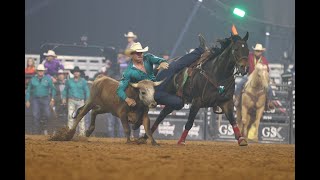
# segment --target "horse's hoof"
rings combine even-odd
[[[239,147],[240,146],[247,146],[248,145],[247,141],[244,137],[240,137],[238,140]]]
[[[186,145],[185,141],[181,141],[180,143],[180,141],[176,144],[179,146],[185,146]]]

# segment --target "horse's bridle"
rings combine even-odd
[[[248,59],[248,56],[243,56],[239,58],[237,58],[234,52],[236,51],[234,50],[233,48],[231,53],[234,59],[236,71],[234,74],[235,75],[240,74],[239,68],[240,70],[240,65],[237,63],[242,59]],[[245,70],[246,72],[248,67],[246,65]],[[238,40],[241,41],[243,40]]]

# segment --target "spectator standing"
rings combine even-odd
[[[62,103],[65,104],[68,99],[68,127],[71,129],[75,120],[72,117],[73,112],[79,108],[84,105],[85,100],[89,98],[89,90],[87,82],[85,79],[80,77],[81,69],[77,66],[75,66],[71,73],[73,73],[74,77],[67,80],[65,84],[65,87],[62,93]],[[85,122],[84,118],[82,118],[79,124],[78,129],[77,127],[80,136],[85,136]]]
[[[29,108],[31,103],[32,107],[32,113],[33,117],[32,128],[32,134],[41,134],[40,121],[41,114],[44,114],[45,117],[42,128],[44,134],[47,135],[47,123],[50,116],[50,108],[49,106],[53,107],[54,103],[54,99],[56,92],[56,90],[52,82],[51,78],[45,75],[44,76],[45,68],[42,63],[37,66],[37,74],[31,78],[27,88],[25,100],[26,100],[26,107]]]
[[[35,75],[36,73],[35,64],[35,60],[32,58],[28,58],[27,61],[27,67],[25,69],[25,75]]]
[[[134,42],[135,44],[135,42],[137,39],[137,35],[130,31],[126,34],[124,34],[124,37],[128,38],[127,39],[127,43],[128,41],[126,48],[127,49],[129,49]]]
[[[54,83],[56,90],[55,102],[56,106],[55,105],[55,110],[57,114],[64,117],[67,116],[67,109],[66,105],[62,103],[62,93],[65,87],[66,80],[65,76],[64,71],[60,69],[58,72],[57,80],[56,83]]]
[[[124,51],[120,51],[117,56],[117,61],[120,67],[120,73],[121,75],[126,68],[127,68],[129,60],[129,58],[126,58],[126,57],[123,52]]]

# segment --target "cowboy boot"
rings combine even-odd
[[[202,34],[200,34],[198,35],[199,41],[200,43],[199,48],[203,49],[204,52],[206,49],[206,43],[204,38]]]

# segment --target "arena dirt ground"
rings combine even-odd
[[[114,179],[129,180],[133,179],[146,180],[158,180],[163,179],[168,180],[175,179],[180,180],[211,179],[218,179],[255,180],[280,179],[291,180],[295,179],[295,162],[294,145],[266,144],[250,144],[246,147],[240,147],[234,142],[191,141],[188,141],[185,147],[176,146],[176,140],[157,140],[162,145],[159,147],[153,147],[150,143],[141,145],[129,145],[125,144],[125,139],[91,137],[87,139],[80,139],[66,142],[48,141],[49,136],[43,136],[25,135],[26,175],[26,180],[58,180],[62,179],[75,180],[110,180]]]

